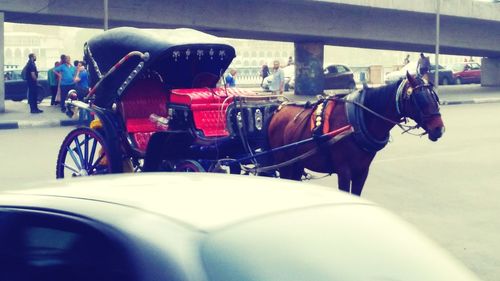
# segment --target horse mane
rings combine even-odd
[[[365,97],[365,101],[369,102],[373,108],[384,108],[387,104],[387,100],[380,97],[392,97],[396,92],[401,83],[402,83],[403,79],[397,81],[388,85],[378,87],[370,88],[365,88],[364,91]]]

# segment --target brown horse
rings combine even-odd
[[[374,88],[368,88],[358,92],[354,92],[343,98],[329,98],[327,103],[323,103],[324,107],[323,122],[317,123],[316,107],[308,108],[297,105],[285,105],[275,113],[269,125],[269,142],[271,149],[313,137],[312,126],[320,125],[321,133],[335,130],[349,125],[353,126],[354,132],[332,145],[319,142],[302,145],[296,148],[277,152],[273,154],[275,163],[281,163],[298,156],[319,146],[318,152],[306,159],[279,169],[281,178],[300,180],[304,172],[304,168],[321,173],[336,173],[338,177],[338,185],[341,190],[360,196],[369,171],[369,167],[377,152],[387,144],[390,130],[395,126],[405,121],[407,117],[412,119],[417,123],[417,127],[422,127],[430,140],[435,141],[441,137],[444,132],[444,126],[439,109],[439,101],[432,85],[419,78],[413,78],[408,73],[406,79],[390,85]]]

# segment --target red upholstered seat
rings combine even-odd
[[[204,88],[200,89],[180,89],[172,90],[170,101],[172,103],[185,105],[189,106],[192,111],[195,125],[197,129],[201,130],[206,137],[215,137],[228,136],[229,134],[226,128],[226,111],[228,106],[232,103],[234,96],[243,95],[241,96],[257,95],[253,92],[236,88],[213,88],[215,89]]]
[[[154,132],[159,131],[155,123],[151,122],[149,118],[151,114],[155,114],[159,116],[166,117],[167,92],[162,82],[157,79],[144,79],[138,81],[129,89],[126,92],[122,98],[121,103],[121,109],[124,119],[127,131],[135,141],[139,150],[144,152],[146,150],[149,139]]]

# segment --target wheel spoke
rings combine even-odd
[[[80,174],[80,172],[74,168],[70,166],[65,164],[66,163],[61,164],[66,168],[72,171],[73,172],[78,174],[79,176]]]
[[[88,159],[88,163],[93,163],[94,158],[96,149],[97,147],[97,141],[94,137],[93,142],[93,144],[92,145],[90,157]]]
[[[82,168],[78,160],[77,160],[73,150],[70,146],[67,146],[67,150],[69,153],[74,162],[79,170],[83,169]]]
[[[88,165],[85,162],[83,154],[81,148],[81,144],[83,144],[79,142],[78,138],[77,136],[74,140],[75,144],[76,144],[76,148],[80,162],[83,169],[86,169]]]
[[[90,136],[87,134],[85,134],[84,137],[84,160],[86,164],[85,165],[87,166],[88,164],[89,163],[88,161],[89,159],[88,160],[89,155],[88,152],[89,154],[88,147],[89,149],[88,144],[88,143],[90,139]],[[85,167],[87,168],[88,168],[88,167]]]
[[[101,154],[98,158],[92,165],[89,169],[89,171],[93,171],[102,159],[104,158],[105,154],[104,152],[103,154]]]

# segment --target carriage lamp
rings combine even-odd
[[[242,114],[241,111],[239,111],[236,116],[237,122],[237,124],[239,128],[243,128]]]
[[[72,100],[73,101],[77,100],[78,99],[78,95],[76,90],[73,89],[69,91],[68,94],[68,99]]]
[[[256,109],[255,112],[254,117],[255,115],[255,126],[258,131],[262,130],[263,124],[263,118],[262,113],[260,109]]]

